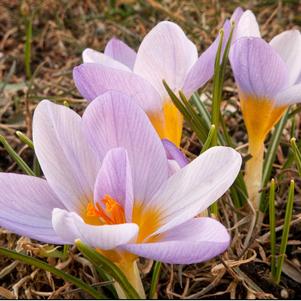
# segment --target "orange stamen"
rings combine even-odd
[[[102,200],[101,202],[105,205],[105,209],[103,209],[97,202],[95,205],[92,203],[88,203],[86,211],[86,216],[89,217],[97,217],[101,219],[107,224],[118,224],[125,223],[125,218],[124,209],[120,206],[118,202],[114,200],[111,196],[107,195],[105,195]]]

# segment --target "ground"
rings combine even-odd
[[[295,27],[300,29],[301,21],[301,1],[211,1],[207,0],[175,1],[168,0],[126,1],[95,1],[91,0],[81,1],[72,0],[66,1],[51,0],[47,1],[9,0],[2,0],[0,4],[0,132],[20,155],[32,166],[33,152],[15,136],[16,129],[31,136],[31,126],[32,114],[37,103],[45,98],[61,103],[67,101],[72,108],[81,113],[87,104],[79,95],[72,79],[72,68],[81,62],[81,52],[87,47],[103,50],[106,43],[113,35],[120,38],[136,49],[144,36],[160,20],[170,20],[178,23],[197,46],[200,52],[207,48],[215,37],[225,18],[229,17],[237,6],[253,9],[260,24],[263,37],[269,40],[281,31]],[[164,265],[160,277],[158,292],[159,297],[172,299],[185,298],[191,299],[208,298],[301,298],[301,257],[301,208],[300,179],[293,164],[290,168],[282,169],[287,157],[292,120],[295,122],[295,135],[300,136],[300,115],[292,116],[284,129],[273,172],[279,181],[276,206],[277,222],[277,242],[279,242],[284,218],[284,212],[289,180],[294,177],[296,182],[296,194],[288,246],[281,285],[276,285],[271,282],[269,274],[270,253],[268,219],[264,219],[264,225],[258,238],[243,252],[243,242],[246,231],[246,224],[239,224],[239,220],[246,221],[246,214],[243,209],[239,210],[233,208],[227,195],[220,201],[221,210],[220,217],[224,224],[231,230],[232,240],[231,248],[223,255],[206,263],[188,266]],[[71,299],[88,297],[71,285],[46,272],[0,256],[0,298],[34,298],[45,299],[50,298]],[[227,71],[224,91],[223,114],[229,131],[241,153],[245,156],[247,138],[231,73]],[[90,263],[80,256],[76,248],[69,249],[68,259],[49,258],[44,260],[97,286],[102,281]],[[0,233],[0,246],[25,251],[31,255],[41,257],[41,245],[26,238],[21,238],[1,228]],[[181,146],[186,155],[191,159],[200,152],[201,144],[186,125]],[[21,172],[0,145],[0,172]],[[151,278],[151,262],[141,260],[143,280],[147,291]],[[32,37],[31,52],[27,51],[27,68],[25,54],[26,29],[32,19]],[[210,83],[205,90],[210,99],[211,90]]]

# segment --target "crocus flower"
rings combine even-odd
[[[256,21],[255,17],[251,11],[246,11],[240,17],[236,32],[235,41],[230,51],[230,60],[234,75],[238,88],[241,107],[249,138],[249,151],[253,158],[247,162],[246,171],[246,181],[248,188],[250,197],[257,209],[258,205],[258,193],[261,183],[262,166],[264,143],[266,136],[283,114],[288,106],[301,101],[301,83],[299,77],[301,73],[301,33],[297,30],[288,30],[276,36],[268,43],[263,40],[260,36],[259,27]]]
[[[233,182],[237,175],[241,165],[241,156],[234,150],[227,147],[213,147],[169,177],[168,162],[162,142],[143,111],[130,97],[116,92],[107,92],[89,105],[82,118],[71,109],[43,100],[36,108],[33,119],[33,140],[37,156],[46,179],[17,174],[0,173],[0,225],[12,231],[46,243],[61,244],[72,244],[77,238],[97,249],[116,263],[127,273],[128,262],[134,262],[138,255],[168,263],[190,264],[207,260],[223,252],[229,246],[229,236],[224,226],[214,219],[194,217],[223,195]]]
[[[213,76],[215,56],[218,47],[219,37],[198,59],[197,48],[186,36],[182,29],[173,22],[163,21],[154,27],[144,38],[137,53],[121,41],[114,38],[109,41],[103,53],[87,48],[83,53],[83,64],[75,68],[73,74],[75,83],[82,96],[91,101],[108,90],[116,90],[136,97],[137,102],[148,115],[161,138],[167,138],[178,146],[180,143],[183,124],[183,116],[172,103],[167,92],[162,83],[164,79],[176,94],[180,89],[189,98],[192,93],[205,84]],[[224,27],[225,31],[224,41],[228,39],[230,28],[229,21],[226,22]]]

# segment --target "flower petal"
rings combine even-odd
[[[104,159],[96,180],[94,194],[94,202],[98,202],[103,199],[105,195],[110,195],[114,200],[118,201],[125,211],[126,221],[130,223],[133,209],[133,188],[131,170],[127,153],[124,148],[114,148],[107,153]]]
[[[230,22],[233,22],[231,21],[235,22],[235,27],[237,27],[237,25],[240,19],[244,12],[244,11],[241,7],[237,7],[234,11],[231,17]]]
[[[116,60],[107,55],[92,49],[88,48],[84,50],[82,54],[84,64],[85,63],[95,63],[99,64],[119,70],[128,71],[132,71],[127,66]]]
[[[238,39],[242,37],[256,37],[260,38],[261,36],[259,26],[256,19],[255,15],[249,10],[247,10],[240,16],[239,21],[236,27],[235,35],[234,40]]]
[[[160,94],[163,100],[169,98],[167,93],[162,83],[163,78],[173,90],[180,90],[183,86],[187,74],[192,65],[197,61],[197,51],[196,47],[186,36],[182,29],[173,22],[163,21],[154,27],[144,38],[138,50],[136,61],[134,67],[134,72],[146,79],[155,87]]]
[[[146,115],[133,100],[133,99],[126,95],[111,91],[99,97],[89,105],[83,116],[83,120],[87,135],[92,146],[102,159],[111,148],[121,147],[125,148],[127,152],[132,170],[133,181],[135,200],[143,201],[150,200],[150,198],[159,188],[168,176],[168,166],[165,152],[162,143]]]
[[[287,86],[288,73],[287,66],[273,48],[261,38],[239,38],[233,45],[230,51],[230,60],[236,82],[243,93],[260,98],[264,98],[273,99],[275,95],[285,87]]]
[[[153,235],[166,231],[192,218],[209,207],[210,205],[224,194],[232,184],[237,176],[240,169],[242,160],[240,154],[233,149],[228,147],[212,147],[168,179],[167,181],[160,189],[145,208],[146,213],[149,208],[156,208],[160,213],[160,227]]]
[[[162,139],[163,146],[164,146],[167,157],[170,160],[175,160],[178,164],[180,168],[182,168],[188,164],[189,162],[187,158],[185,156],[180,150],[180,149],[176,147],[176,145],[167,139]]]
[[[286,89],[285,89],[276,95],[276,103],[275,101],[276,106],[280,106],[293,104],[300,103],[301,101],[301,83],[298,84],[290,87]]]
[[[136,58],[136,52],[126,44],[122,41],[116,38],[112,38],[107,44],[105,48],[104,54],[120,62],[128,67],[132,70],[133,69]]]
[[[275,37],[271,40],[270,44],[277,52],[282,58],[288,67],[289,75],[289,80],[288,84],[293,85],[297,80],[301,72],[301,33],[297,30],[289,30],[283,32]]]
[[[183,86],[183,90],[186,96],[186,97],[190,97],[192,93],[199,89],[201,87],[205,85],[212,77],[214,72],[214,68],[215,60],[219,44],[220,38],[219,34],[217,37],[207,50],[202,53],[198,59],[192,66],[189,71],[187,75]],[[224,25],[224,34],[221,57],[222,57],[231,29],[230,22],[227,20]]]
[[[114,249],[118,246],[126,243],[133,239],[137,234],[139,229],[137,225],[132,223],[119,224],[115,225],[102,225],[98,226],[85,224],[82,218],[74,212],[69,212],[59,209],[54,209],[52,215],[52,223],[54,229],[59,236],[70,244],[73,244],[76,239],[79,239],[86,244],[92,247],[104,250]]]
[[[22,235],[47,243],[64,244],[63,240],[57,236],[52,227],[51,218],[51,213],[54,207],[64,208],[63,204],[58,199],[45,180],[35,177],[23,175],[7,173],[0,173],[0,189],[1,193],[0,200],[0,226],[5,228],[20,235]]]
[[[73,71],[73,77],[76,85],[83,97],[90,101],[108,91],[118,91],[134,97],[143,110],[147,112],[157,112],[162,110],[162,104],[160,96],[157,92],[146,80],[132,72],[129,72],[118,70],[97,64],[82,64],[82,65],[75,67]]]
[[[44,174],[50,186],[55,192],[68,210],[79,212],[85,208],[87,204],[93,197],[94,184],[100,164],[93,152],[88,145],[82,131],[82,125],[80,116],[72,110],[64,106],[54,104],[44,99],[36,108],[33,119],[33,139],[35,147],[35,151]]]
[[[163,239],[161,241],[153,243],[129,244],[121,247],[139,256],[172,264],[192,264],[206,261],[220,254],[226,250],[229,245],[230,237],[225,227],[217,221],[213,219],[204,217],[192,219],[187,222],[176,227],[162,234]]]

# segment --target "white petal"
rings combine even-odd
[[[300,103],[301,101],[301,83],[296,85],[295,85],[288,88],[282,91],[276,95],[275,102],[277,106],[280,106],[293,104]]]
[[[297,82],[298,77],[301,72],[301,33],[297,30],[289,30],[283,32],[275,37],[271,40],[270,45],[275,49],[285,62],[287,64],[289,73],[289,80],[288,85],[292,85]]]
[[[155,233],[161,233],[178,225],[192,218],[209,207],[210,205],[224,194],[232,184],[237,176],[240,169],[242,160],[240,154],[233,149],[228,147],[212,147],[168,179],[152,199],[148,206],[155,208],[161,212],[160,219],[161,227]],[[148,207],[144,208],[147,212]]]
[[[256,19],[255,15],[250,10],[246,10],[241,16],[237,25],[236,29],[236,33],[235,40],[240,38],[243,37],[261,37],[259,26]]]
[[[138,50],[136,60],[134,67],[134,72],[140,75],[149,81],[157,90],[163,99],[167,98],[168,95],[162,83],[163,78],[173,90],[180,90],[183,86],[187,74],[192,65],[197,61],[197,51],[196,47],[186,36],[182,29],[174,23],[166,21],[163,21],[154,27],[144,38]]]
[[[73,244],[76,239],[79,239],[86,244],[92,247],[104,250],[114,249],[118,246],[130,242],[137,234],[139,229],[137,225],[132,223],[119,224],[115,225],[102,225],[98,226],[85,224],[82,218],[74,212],[69,212],[59,209],[53,209],[52,220],[53,227],[57,234],[59,236],[70,244]]]
[[[80,116],[72,110],[64,106],[54,104],[44,99],[36,108],[33,119],[33,139],[35,147],[35,151],[44,174],[50,186],[58,196],[67,209],[79,212],[84,209],[89,201],[93,198],[94,184],[100,163],[96,158],[93,152],[89,147],[82,130],[82,125]]]
[[[95,63],[114,68],[119,70],[130,71],[132,70],[127,67],[127,66],[116,60],[100,52],[96,51],[88,48],[84,50],[82,54],[84,63]]]

